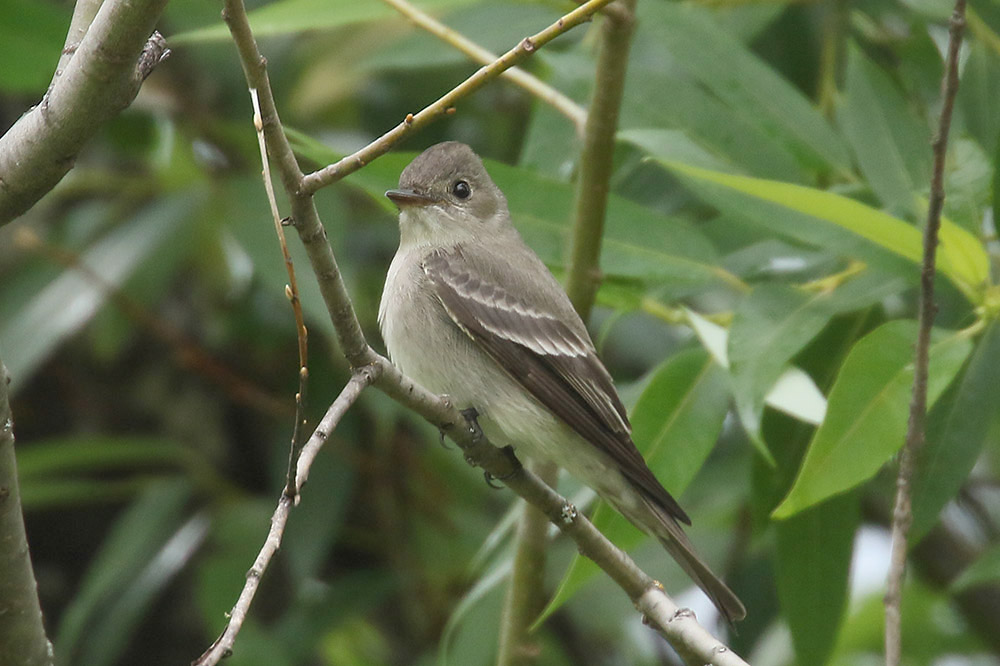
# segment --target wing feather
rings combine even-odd
[[[474,270],[459,249],[434,252],[425,259],[422,266],[450,318],[532,395],[590,443],[606,452],[616,461],[624,475],[651,499],[680,521],[690,524],[690,519],[654,476],[631,440],[627,415],[608,372],[598,358],[589,337],[577,333],[555,316],[525,302],[499,285],[492,283]]]

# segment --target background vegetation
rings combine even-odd
[[[641,0],[628,70],[593,334],[631,409],[637,443],[694,519],[692,538],[744,599],[750,614],[729,643],[755,665],[879,662],[886,524],[891,505],[894,453],[902,446],[910,384],[919,251],[950,1],[684,2]],[[187,664],[218,634],[262,539],[284,476],[297,380],[295,328],[284,293],[285,276],[263,192],[246,88],[216,2],[172,0],[160,27],[174,53],[149,79],[135,104],[103,130],[61,185],[21,219],[0,229],[0,355],[12,373],[21,489],[43,607],[61,664]],[[493,491],[418,418],[371,390],[356,404],[320,456],[231,664],[485,664],[494,662],[500,600],[511,557],[511,493]],[[1000,128],[1000,3],[985,0],[972,6],[946,177],[947,197],[940,258],[938,334],[931,353],[929,434],[916,485],[913,565],[905,593],[904,642],[908,663],[995,663],[1000,652],[997,457],[1000,452],[1000,292],[994,284],[997,247],[993,210]],[[261,6],[253,16],[282,115],[303,157],[319,167],[368,142],[448,90],[477,67],[374,0],[283,0]],[[500,81],[464,101],[452,115],[316,199],[364,327],[375,342],[378,294],[397,239],[395,215],[381,196],[415,152],[444,138],[466,141],[485,157],[526,239],[558,274],[563,265],[579,147],[573,125],[549,106]],[[556,539],[547,583],[559,598],[539,631],[542,664],[650,664],[668,661],[666,646],[641,624],[625,596]],[[5,128],[42,95],[57,61],[72,7],[63,1],[1,0],[0,117]],[[559,17],[567,3],[439,0],[423,5],[482,46],[501,52]],[[348,376],[314,283],[292,237],[312,342],[310,414],[314,423]],[[526,68],[585,105],[593,79],[594,29],[584,27],[561,37],[531,58]],[[674,594],[689,584],[658,548],[612,516],[596,519]],[[693,594],[680,596],[710,622],[711,610]]]

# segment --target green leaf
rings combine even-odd
[[[827,662],[833,650],[847,604],[849,589],[848,585],[855,530],[860,522],[859,499],[857,493],[849,493],[815,506],[775,525],[776,547],[776,582],[783,615],[789,625],[798,663],[821,666]]]
[[[649,149],[656,145],[667,151],[661,157],[688,162],[680,156],[695,153],[698,165],[707,166],[705,156],[732,166],[724,171],[744,171],[782,180],[795,181],[803,179],[803,172],[793,155],[751,120],[737,114],[696,83],[682,79],[665,77],[660,86],[651,85],[647,75],[649,70],[641,70],[640,81],[626,91],[622,112],[623,139]],[[666,135],[657,137],[654,133],[681,132],[690,142]],[[656,129],[663,127],[678,128],[674,130]],[[630,67],[630,73],[638,68]]]
[[[950,590],[954,593],[962,592],[971,588],[983,585],[995,585],[1000,578],[1000,544],[995,544],[986,550],[951,583]]]
[[[634,279],[645,283],[704,284],[726,279],[726,273],[718,267],[714,249],[700,231],[681,220],[663,215],[612,194],[606,214],[605,231],[600,262],[603,272],[612,277]],[[537,174],[497,163],[487,163],[488,169],[507,197],[513,221],[528,243],[549,266],[561,266],[565,259],[565,249],[568,245],[575,192],[573,186],[548,179]]]
[[[744,427],[753,440],[760,440],[760,421],[766,395],[778,379],[793,356],[818,334],[835,313],[829,306],[829,294],[823,293],[811,294],[784,285],[760,285],[742,301],[735,312],[728,339],[728,355],[737,409]]]
[[[391,18],[402,19],[401,15],[385,3],[373,2],[359,2],[355,0],[283,0],[267,4],[247,13],[256,38],[300,33],[306,31],[329,30],[363,22]],[[212,25],[174,35],[170,39],[171,46],[195,42],[230,40],[230,34],[226,25],[220,21]],[[476,0],[428,0],[420,3],[421,9],[432,11],[469,4]]]
[[[55,651],[65,663],[79,663],[96,666],[114,663],[128,640],[135,624],[140,620],[155,595],[184,562],[201,541],[206,525],[185,523],[184,508],[191,495],[191,487],[183,480],[152,485],[117,521],[92,562],[77,594],[65,612],[55,642]],[[177,547],[170,553],[171,544]]]
[[[994,221],[1000,219],[1000,138],[998,138],[994,151],[992,162],[993,168],[993,177],[991,183],[992,204],[991,209]]]
[[[491,612],[490,603],[497,604],[501,596],[498,588],[509,578],[513,560],[513,554],[500,558],[488,571],[478,577],[474,585],[463,595],[447,620],[439,642],[438,663],[442,666],[468,663],[460,658],[455,658],[455,653],[461,653],[463,646],[459,644],[460,633],[475,625],[476,617]],[[477,631],[481,637],[481,627]]]
[[[978,143],[965,137],[955,137],[950,141],[946,160],[944,189],[947,194],[945,202],[943,215],[974,235],[981,235],[983,223],[983,211],[990,206],[992,180],[994,176],[992,156],[987,154]],[[927,202],[922,200],[924,215],[926,217]]]
[[[245,582],[243,573],[254,560],[261,547],[269,521],[275,509],[273,500],[248,497],[236,502],[224,503],[216,510],[214,523],[204,555],[198,559],[194,574],[196,582],[194,600],[201,623],[206,629],[206,635],[216,635],[224,625],[226,617]],[[254,616],[252,612],[247,622],[254,626]]]
[[[916,339],[916,323],[907,319],[886,323],[857,342],[846,359],[830,392],[826,419],[813,438],[793,487],[785,499],[772,514],[774,518],[785,518],[866,481],[903,446],[913,378],[913,345]],[[971,350],[971,341],[962,333],[936,331],[931,343],[927,402],[931,407],[955,377]]]
[[[982,147],[988,150],[995,145],[1000,137],[1000,119],[996,111],[996,90],[1000,89],[1000,56],[982,40],[975,40],[970,43],[970,53],[961,77],[956,106],[956,112],[962,116],[966,130],[974,136]]]
[[[334,633],[351,633],[361,618],[370,617],[387,603],[405,593],[401,591],[397,577],[385,575],[385,571],[380,569],[362,569],[337,575],[336,584],[322,586],[322,590],[314,590],[315,580],[301,587],[298,601],[282,618],[279,626],[267,633],[271,643],[281,645],[281,652],[289,664],[305,664],[315,658],[315,646],[323,644]],[[331,658],[327,663],[340,665],[343,661]],[[386,654],[376,663],[386,663],[390,660]],[[377,662],[359,659],[360,665]],[[273,662],[263,662],[270,666]]]
[[[132,220],[120,225],[85,251],[79,261],[92,272],[92,277],[70,267],[50,283],[19,311],[0,324],[0,347],[12,378],[12,390],[26,382],[57,345],[85,325],[105,302],[108,289],[118,287],[177,230],[191,212],[191,197],[177,198],[152,205]]]
[[[813,381],[801,369],[790,367],[782,373],[764,396],[764,403],[807,423],[818,424],[823,420],[826,407],[825,400]],[[726,369],[731,369],[728,354],[728,330],[685,308],[687,320],[704,348],[710,353],[717,364]],[[774,465],[774,458],[763,440],[759,437],[750,439],[757,449],[769,464]]]
[[[154,474],[147,473],[123,479],[73,478],[48,478],[34,479],[22,486],[21,499],[25,511],[74,508],[78,509],[87,506],[107,503],[128,501],[148,488],[151,484],[177,478],[176,474],[170,475],[162,473]]]
[[[190,450],[168,439],[147,437],[117,437],[96,435],[92,436],[78,436],[33,442],[31,446],[18,451],[18,474],[24,484],[48,476],[79,474],[168,465],[176,467],[185,465],[191,458]]]
[[[912,482],[913,523],[910,532],[910,543],[917,543],[936,522],[939,513],[946,503],[955,497],[965,482],[985,444],[1000,440],[1000,381],[996,372],[1000,365],[1000,322],[994,321],[989,326],[978,343],[960,380],[948,390],[928,415],[926,442],[918,454],[916,472]]]
[[[82,647],[80,662],[89,666],[116,665],[136,629],[163,590],[190,561],[202,545],[209,528],[207,515],[199,514],[189,519],[161,542],[146,564],[113,601],[88,632]]]
[[[151,437],[116,437],[101,435],[84,435],[38,441],[18,452],[18,472],[21,480],[22,502],[27,510],[85,505],[125,500],[144,491],[159,479],[175,478],[183,474],[206,482],[206,486],[219,484],[211,469],[195,451],[167,439]]]
[[[55,4],[33,0],[0,0],[0,15],[3,19],[0,23],[0,62],[5,63],[0,69],[0,92],[28,95],[43,93],[53,76],[64,42],[69,21],[69,15],[65,8]]]
[[[832,291],[808,292],[783,285],[771,284],[760,285],[743,300],[735,312],[728,339],[728,356],[737,408],[743,424],[752,438],[760,438],[760,421],[765,401],[793,357],[817,335],[835,315],[865,307],[900,289],[900,283],[869,272],[852,280]]]
[[[556,21],[562,15],[554,4],[526,4],[522,2],[476,2],[468,0],[464,3],[454,0],[446,5],[439,0],[438,5],[444,6],[457,5],[455,10],[449,12],[445,21],[450,29],[469,38],[483,48],[499,54],[508,50],[523,38]],[[383,48],[362,59],[357,66],[366,70],[398,70],[413,71],[425,68],[473,64],[469,57],[451,45],[422,29],[412,29],[408,35],[394,41],[391,48]],[[562,125],[572,128],[560,115]],[[470,4],[466,8],[460,4]]]
[[[797,89],[732,35],[718,25],[706,9],[693,4],[658,2],[642,6],[642,15],[673,58],[669,65],[682,68],[684,72],[728,106],[733,116],[748,120],[774,141],[784,146],[808,169],[830,169],[846,171],[850,168],[847,152],[840,138],[810,101]],[[676,95],[677,91],[668,87],[667,95]]]
[[[721,171],[733,171],[732,164],[712,151],[691,138],[682,130],[672,129],[639,128],[618,131],[617,139],[633,144],[648,153],[663,159]]]
[[[729,369],[733,379],[733,391],[740,419],[749,436],[761,446],[760,425],[765,396],[779,378],[792,357],[822,329],[834,314],[828,307],[823,307],[827,300],[822,293],[811,295],[791,287],[780,285],[760,285],[741,302],[734,315],[728,338]]]
[[[729,395],[725,373],[704,350],[697,349],[682,352],[669,358],[656,369],[632,411],[633,438],[651,468],[666,489],[677,498],[681,495],[701,468],[715,444],[728,408]],[[628,550],[642,541],[646,536],[602,501],[594,512],[593,521],[600,531],[622,549]],[[590,560],[577,554],[561,582],[552,600],[536,622],[540,623],[576,593],[600,569]]]
[[[715,205],[781,233],[821,247],[835,248],[849,255],[854,255],[915,279],[918,272],[903,270],[885,259],[888,252],[918,265],[922,259],[922,234],[918,229],[897,218],[859,202],[834,193],[798,185],[718,172],[674,162],[659,160],[664,166],[677,174]],[[955,284],[972,303],[980,304],[989,276],[989,262],[983,246],[974,235],[943,218],[937,260],[938,270]]]
[[[289,523],[286,528],[283,549],[289,559],[291,575],[297,583],[322,577],[322,566],[328,559],[334,543],[343,525],[356,489],[355,479],[357,468],[345,455],[343,447],[337,447],[332,451],[328,450],[314,460],[310,470],[308,490],[296,510],[296,520]],[[338,431],[339,436],[350,437]]]
[[[904,663],[921,664],[933,664],[940,655],[966,655],[971,663],[989,651],[975,631],[963,630],[967,625],[950,598],[939,589],[932,589],[917,576],[907,579],[902,591],[902,605],[907,619],[902,623],[902,644],[905,648]],[[877,590],[859,603],[852,603],[852,610],[838,641],[836,658],[833,663],[839,666],[856,666],[867,663],[872,654],[879,655],[884,648],[884,633],[885,619],[883,591]],[[872,664],[884,661],[877,658]],[[993,658],[986,656],[987,663]]]
[[[846,96],[838,116],[857,159],[859,168],[875,192],[886,206],[909,217],[916,213],[915,192],[919,189],[925,189],[929,174],[929,131],[926,125],[913,115],[904,99],[888,76],[866,58],[853,43],[848,53]]]

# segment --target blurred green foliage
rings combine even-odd
[[[881,647],[881,581],[886,550],[854,547],[859,534],[878,534],[891,495],[892,463],[905,429],[920,244],[950,2],[942,0],[690,1],[642,0],[630,58],[601,267],[605,277],[591,330],[631,409],[637,442],[694,520],[692,540],[730,579],[750,612],[731,644],[755,665],[876,663]],[[25,516],[46,619],[61,665],[180,664],[197,656],[220,630],[266,533],[287,462],[297,370],[294,322],[284,294],[285,275],[263,191],[248,94],[235,52],[218,17],[221,3],[171,0],[160,27],[174,53],[148,80],[135,104],[101,131],[63,182],[24,217],[0,230],[0,356],[11,370]],[[494,661],[500,601],[511,558],[511,493],[493,491],[424,423],[372,389],[352,409],[322,452],[230,661],[233,665],[489,664]],[[1000,4],[986,1],[972,7],[946,173],[946,223],[942,236],[928,444],[915,487],[919,535],[951,525],[982,557],[956,582],[929,575],[935,553],[919,547],[904,614],[907,663],[995,663],[1000,630],[962,601],[968,590],[997,588],[997,467],[1000,450],[1000,298],[995,217],[1000,128]],[[317,167],[364,145],[471,74],[478,67],[373,0],[283,0],[250,3],[282,118],[306,168]],[[564,116],[501,80],[460,103],[456,111],[316,199],[368,338],[381,349],[375,318],[382,280],[396,243],[395,215],[382,197],[415,151],[443,139],[466,141],[485,157],[526,239],[558,275],[566,253],[578,140]],[[641,627],[625,596],[556,538],[547,582],[556,598],[537,630],[542,664],[663,664],[663,642]],[[71,2],[0,0],[0,120],[5,128],[42,96],[62,46]],[[554,21],[571,2],[440,0],[421,4],[468,37],[498,52]],[[348,375],[295,234],[290,240],[311,335],[309,417],[315,424]],[[525,67],[585,106],[593,77],[595,28],[585,25],[535,54]],[[690,586],[659,548],[600,506],[595,519],[673,593]],[[567,478],[562,490],[584,507],[590,496]],[[706,603],[682,594],[710,620]]]

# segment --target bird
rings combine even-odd
[[[514,229],[505,196],[490,177],[482,161],[468,145],[448,141],[427,148],[401,172],[398,187],[385,193],[399,210],[400,243],[389,267],[379,309],[378,322],[390,359],[405,374],[430,391],[447,396],[456,407],[473,411],[481,431],[491,442],[532,458],[552,461],[585,484],[641,530],[657,539],[731,624],[746,617],[745,605],[699,556],[679,523],[690,525],[690,518],[654,475],[634,443],[626,410],[585,326],[559,282]]]

